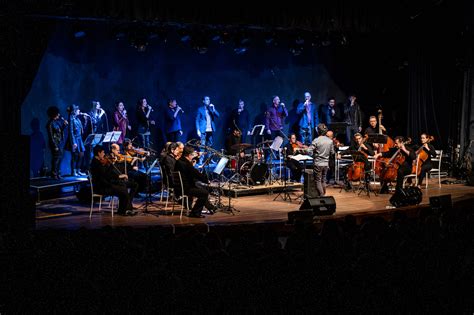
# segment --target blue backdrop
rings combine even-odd
[[[222,148],[227,127],[227,117],[231,110],[236,108],[240,97],[245,101],[253,123],[261,123],[265,109],[271,105],[272,95],[279,95],[281,100],[287,104],[290,114],[285,123],[285,132],[291,130],[296,118],[296,106],[306,90],[311,91],[313,103],[324,104],[329,96],[335,96],[338,102],[345,102],[346,94],[333,79],[320,58],[330,59],[331,47],[311,48],[299,56],[293,56],[286,45],[270,46],[263,43],[253,43],[245,54],[238,55],[234,53],[232,45],[210,41],[208,52],[202,55],[190,47],[189,43],[180,41],[177,35],[171,33],[166,42],[158,40],[151,41],[144,52],[139,52],[125,40],[117,41],[106,28],[89,31],[85,37],[75,38],[69,25],[60,25],[51,39],[30,91],[22,107],[22,134],[33,135],[31,155],[33,160],[31,174],[36,177],[44,159],[49,168],[50,154],[40,138],[46,139],[45,125],[47,121],[46,110],[51,105],[58,105],[64,117],[68,105],[78,104],[83,112],[89,112],[92,100],[99,100],[108,114],[110,128],[112,128],[112,114],[116,100],[123,100],[130,116],[133,129],[135,123],[134,114],[137,100],[144,96],[154,108],[153,117],[158,124],[152,131],[153,148],[160,150],[165,140],[163,130],[163,112],[167,98],[174,96],[185,111],[183,122],[185,141],[196,137],[194,120],[196,108],[201,105],[203,95],[209,95],[221,115],[217,125],[215,148]],[[62,165],[62,174],[69,174],[69,156],[66,152]]]

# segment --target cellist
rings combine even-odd
[[[370,177],[365,175],[368,170],[369,172],[371,168],[371,164],[366,157],[373,156],[375,153],[371,145],[367,143],[361,133],[355,133],[354,140],[349,147],[349,151],[356,151],[360,152],[364,155],[359,157],[354,158],[354,160],[352,164],[348,166],[347,171],[347,180],[346,184],[348,189],[352,188],[351,187],[350,181],[357,181],[363,179],[369,182]],[[338,159],[342,158],[338,153]]]
[[[434,146],[430,143],[434,138],[423,132],[420,137],[421,144],[420,148],[416,152],[417,156],[420,158],[418,168],[419,166],[418,184],[419,188],[421,186],[427,172],[428,172],[432,169],[431,158],[436,158],[436,151]]]
[[[409,147],[405,145],[406,143],[404,137],[398,135],[395,139],[395,147],[390,149],[386,152],[374,154],[374,158],[376,159],[381,156],[386,158],[390,158],[391,165],[386,165],[386,167],[394,167],[396,170],[396,190],[403,188],[403,180],[405,175],[411,174],[413,161],[416,157],[415,151]],[[382,172],[380,180],[381,182],[381,187],[380,194],[388,193],[388,186],[387,186],[389,182],[395,180],[395,178],[388,178],[383,175],[389,172]]]

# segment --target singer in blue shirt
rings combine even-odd
[[[311,102],[311,95],[308,91],[304,93],[305,101],[299,104],[297,108],[297,114],[299,118],[299,133],[300,141],[304,144],[308,145],[312,142],[313,138],[313,128],[319,124],[319,118],[318,113],[317,106]]]
[[[183,134],[181,124],[181,115],[184,114],[184,110],[178,105],[175,98],[169,98],[168,101],[168,107],[165,114],[165,125],[166,131],[167,141],[172,142],[176,142],[180,141],[180,138]]]

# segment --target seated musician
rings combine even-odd
[[[401,136],[397,136],[395,139],[395,147],[386,152],[374,154],[374,158],[377,158],[381,156],[385,158],[393,158],[393,162],[397,164],[398,168],[397,167],[396,189],[399,190],[403,188],[403,182],[404,176],[410,174],[412,171],[412,166],[413,162],[416,158],[416,154],[410,147],[405,145],[406,144],[405,139]],[[382,171],[380,181],[381,179],[381,187],[380,194],[388,193],[388,184],[391,179],[384,178],[384,171]]]
[[[239,152],[239,150],[231,147],[233,146],[241,143],[241,133],[238,129],[234,128],[233,127],[232,132],[231,132],[226,136],[225,143],[225,151],[227,155],[237,155]]]
[[[364,135],[379,134],[386,134],[386,129],[383,125],[379,124],[378,124],[376,116],[370,116],[369,121],[369,125],[365,130]],[[377,143],[374,143],[374,150],[379,150],[379,146],[381,146]]]
[[[134,171],[130,166],[132,161],[130,159],[130,163],[127,163],[127,159],[120,152],[120,146],[114,142],[111,146],[111,151],[109,157],[113,162],[112,166],[115,171],[119,174],[123,174],[128,177],[123,181],[127,188],[130,188],[130,197],[132,202],[133,199],[138,190],[139,185],[135,178],[139,178],[138,172]],[[141,177],[139,180],[143,181],[142,185],[144,186],[146,185],[146,175],[142,173],[145,177]]]
[[[178,158],[178,152],[180,151],[178,143],[175,142],[171,143],[167,146],[167,154],[163,156],[160,162],[162,168],[162,175],[167,176],[168,182],[171,186],[173,185],[172,178],[172,172],[176,170],[175,169],[176,161],[179,159],[180,155]]]
[[[132,194],[133,190],[129,193],[125,182],[128,178],[128,176],[120,173],[114,168],[113,161],[105,157],[104,148],[100,145],[96,145],[93,150],[93,158],[91,162],[90,169],[92,176],[94,191],[100,194],[118,196],[119,200],[118,210],[118,214],[131,216],[137,214],[133,211],[132,200]]]
[[[144,173],[139,171],[138,161],[143,161],[145,158],[144,154],[138,155],[137,151],[133,146],[130,140],[126,139],[123,143],[124,155],[128,157],[126,158],[127,168],[127,174],[131,180],[135,181],[138,185],[138,192],[144,192],[146,188],[147,180],[147,175]]]
[[[193,165],[192,161],[195,155],[195,149],[189,146],[185,146],[181,158],[176,163],[175,170],[180,172],[182,177],[184,193],[189,197],[189,204],[192,205],[194,197],[198,198],[191,210],[189,217],[202,218],[202,210],[205,205],[211,215],[214,213],[216,209],[209,201],[209,194],[207,190],[195,184],[199,181],[209,184],[209,181],[206,175],[198,171]],[[179,188],[175,183],[175,189]]]
[[[349,148],[349,150],[358,151],[362,152],[365,156],[374,156],[374,151],[371,145],[367,143],[366,142],[364,138],[361,133],[356,133],[354,136],[354,141]],[[364,166],[365,171],[370,171],[371,167],[371,163],[369,162],[367,158],[354,162],[364,162],[365,166],[365,168]]]
[[[431,158],[435,158],[436,156],[436,150],[434,146],[430,143],[434,138],[433,137],[426,134],[427,133],[422,133],[420,139],[422,146],[417,150],[416,154],[420,154],[421,150],[422,150],[427,153],[427,157],[426,159],[422,164],[420,170],[421,168],[418,178],[418,186],[420,187],[426,175],[432,168]]]
[[[290,135],[290,142],[285,146],[286,152],[286,163],[287,167],[291,170],[291,180],[296,182],[300,182],[302,173],[304,168],[299,161],[293,159],[290,157],[298,154],[305,151],[302,150],[307,150],[304,145],[300,142],[296,140],[296,136],[294,133]]]

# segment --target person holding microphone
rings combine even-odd
[[[215,120],[219,117],[219,113],[216,109],[214,105],[210,101],[210,96],[204,96],[202,101],[204,105],[199,107],[197,113],[195,122],[196,126],[197,135],[200,139],[201,145],[206,146],[212,147],[213,143],[213,134],[216,129]],[[201,165],[205,155],[201,155],[200,160]]]
[[[165,120],[165,125],[166,131],[167,141],[172,142],[176,142],[180,141],[180,138],[183,134],[181,123],[181,115],[184,114],[184,110],[178,105],[175,98],[169,98],[168,101],[168,107],[166,111]]]

